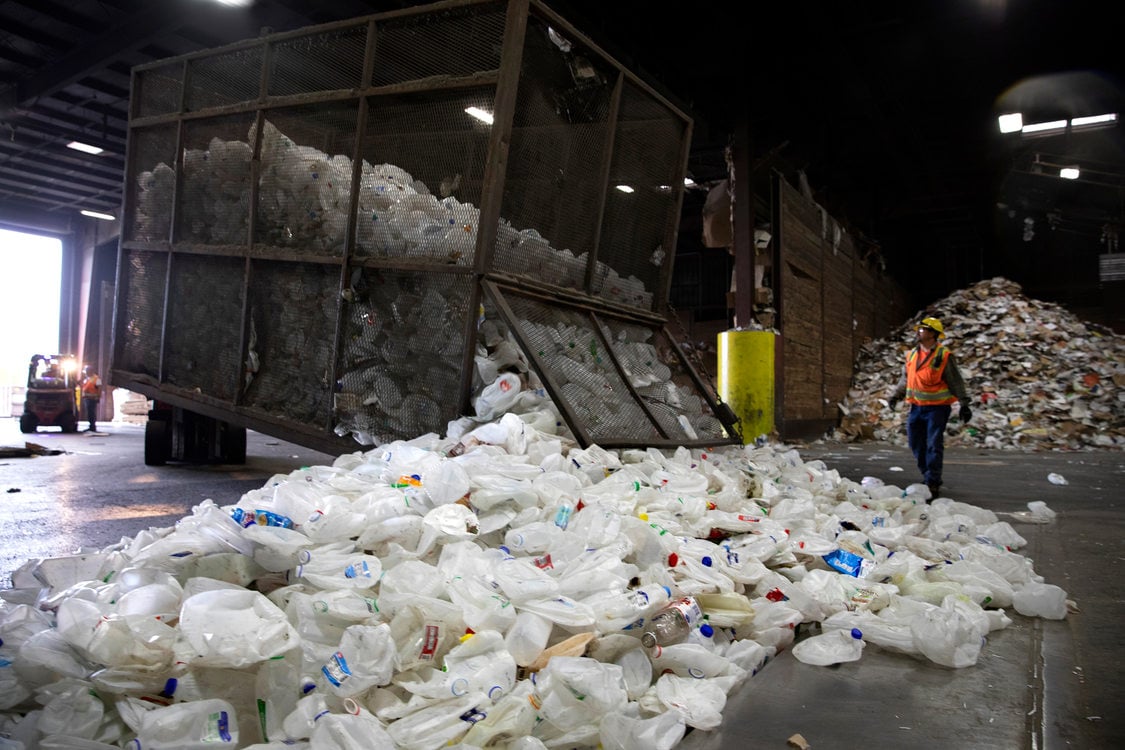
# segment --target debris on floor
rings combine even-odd
[[[915,327],[924,316],[934,316],[943,322],[948,344],[965,378],[972,400],[973,419],[963,426],[953,414],[946,444],[1027,450],[1050,449],[1125,448],[1125,338],[1102,326],[1081,320],[1059,305],[1027,298],[1018,284],[998,276],[958,291],[924,309],[885,338],[870,343],[861,348],[849,393],[839,407],[844,415],[834,437],[844,440],[874,439],[905,445],[906,406],[890,411],[885,401],[902,373],[906,353],[916,344]]]
[[[24,446],[0,446],[0,458],[20,458],[47,455],[59,455],[67,452],[60,449],[53,449],[36,443],[26,442]]]
[[[1008,610],[1059,620],[1067,616],[1065,592],[1036,576],[1031,560],[1015,552],[1027,541],[991,511],[947,498],[932,499],[926,486],[855,482],[786,445],[728,446],[716,450],[580,448],[542,414],[548,405],[527,400],[526,412],[389,444],[274,477],[229,507],[205,501],[172,527],[151,528],[107,548],[24,563],[0,596],[0,734],[27,747],[206,747],[197,738],[222,736],[229,746],[245,748],[493,747],[526,750],[549,747],[670,750],[688,731],[718,728],[728,695],[779,653],[814,635],[841,632],[865,645],[954,668],[973,667],[992,632],[1012,623]]]

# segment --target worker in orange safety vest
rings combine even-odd
[[[948,348],[938,342],[945,337],[943,324],[936,317],[924,317],[916,328],[918,345],[908,353],[903,373],[887,401],[888,407],[893,411],[898,402],[903,399],[911,405],[907,420],[908,444],[931,495],[927,502],[938,496],[942,483],[945,429],[951,415],[954,401],[960,402],[959,418],[965,424],[972,418],[965,382]]]
[[[83,408],[84,413],[88,422],[88,428],[86,432],[97,432],[96,422],[97,416],[97,411],[101,395],[102,385],[100,378],[95,370],[91,367],[87,366],[84,371],[84,376],[80,384],[80,388]]]

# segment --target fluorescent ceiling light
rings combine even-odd
[[[685,187],[692,187],[696,184],[693,179],[689,177],[685,177],[683,182]]]
[[[1022,113],[1011,113],[998,116],[999,129],[1001,133],[1008,133],[1017,132],[1021,130],[1023,126],[1022,117]]]
[[[1080,170],[1076,167],[1062,167],[1059,172],[1059,177],[1065,179],[1074,180],[1079,178]]]
[[[623,185],[617,185],[615,188],[624,193],[632,193],[636,191],[631,186],[622,184]]]
[[[249,6],[254,0],[215,0],[220,4],[237,7]]]
[[[1064,130],[1067,125],[1067,120],[1057,120],[1048,122],[1034,123],[1022,126],[1021,132],[1025,134],[1043,132],[1054,130]]]
[[[81,210],[80,213],[86,216],[102,220],[110,221],[114,221],[115,219],[114,215],[88,210]]]
[[[1072,127],[1077,127],[1116,122],[1117,120],[1117,113],[1108,113],[1099,115],[1080,117],[1071,119],[1070,123]]]
[[[76,141],[72,141],[67,144],[68,148],[95,155],[102,153],[103,149],[99,147]]]
[[[494,120],[493,114],[474,106],[472,106],[465,109],[464,111],[471,116],[487,124],[493,124]]]

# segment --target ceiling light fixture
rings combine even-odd
[[[117,219],[113,215],[89,210],[81,210],[80,213],[85,216],[102,220],[113,221]]]
[[[1064,179],[1075,180],[1080,176],[1080,169],[1076,166],[1072,166],[1070,167],[1062,167],[1059,172],[1059,177]]]
[[[1072,118],[1070,124],[1072,128],[1088,127],[1095,125],[1111,124],[1117,121],[1118,117],[1116,113],[1107,113],[1105,114]]]
[[[690,177],[684,177],[683,183],[685,187],[694,187],[696,184],[694,180]]]
[[[635,190],[632,186],[622,184],[615,187],[620,191],[627,194],[635,192]]]
[[[1022,113],[1018,113],[1001,114],[998,118],[999,129],[1001,133],[1007,133],[1018,132],[1023,128]]]
[[[95,155],[100,154],[105,150],[103,148],[77,141],[72,141],[67,144],[67,147],[79,151]]]
[[[1067,126],[1067,120],[1056,120],[1047,122],[1033,123],[1025,125],[1020,129],[1023,134],[1042,133],[1058,130],[1065,130]]]
[[[493,124],[494,120],[493,114],[484,110],[474,106],[470,106],[464,110],[469,115],[489,125]]]

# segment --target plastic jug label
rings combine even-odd
[[[422,648],[418,658],[425,660],[433,660],[435,656],[440,636],[440,627],[437,625],[425,625],[425,631]]]
[[[371,573],[366,560],[356,565],[348,565],[344,570],[345,577],[349,579],[360,578],[372,578]]]
[[[873,565],[873,562],[853,553],[838,549],[822,557],[826,563],[841,573],[855,577],[864,577]]]
[[[321,671],[329,682],[334,686],[338,687],[352,675],[343,654],[338,651],[333,656],[322,668]]]
[[[554,568],[551,556],[549,553],[532,560],[533,564],[541,570],[550,570]]]
[[[224,711],[209,714],[207,727],[202,738],[202,742],[224,742],[228,743],[232,741],[229,729],[229,715]]]

